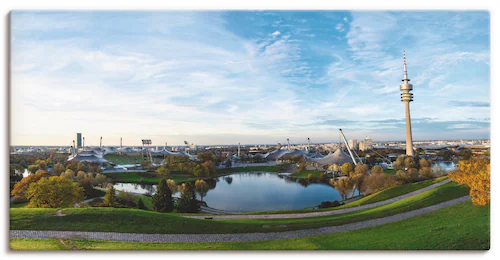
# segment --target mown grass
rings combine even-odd
[[[22,208],[10,209],[10,225],[13,230],[57,230],[80,231],[115,232],[138,233],[180,233],[190,234],[199,233],[236,233],[271,232],[312,228],[345,224],[370,219],[388,216],[432,205],[469,194],[467,188],[454,183],[450,183],[427,192],[394,203],[371,209],[336,215],[320,217],[296,219],[240,219],[218,220],[206,220],[185,218],[178,214],[167,214],[135,209],[93,208],[71,208],[62,210],[66,216],[62,217],[55,216],[56,209],[26,209]]]
[[[290,176],[292,177],[299,178],[308,178],[309,173],[310,174],[314,177],[320,177],[320,174],[325,172],[317,170],[305,170],[307,171],[303,171],[291,174]]]
[[[397,170],[393,169],[384,169],[384,173],[392,175],[396,175]]]
[[[193,243],[157,243],[104,241],[71,239],[80,249],[95,250],[466,250],[486,250],[490,248],[490,207],[474,206],[470,201],[459,204],[419,216],[404,220],[379,226],[341,233],[294,239],[267,241],[241,242]],[[10,239],[10,244],[12,249],[20,250],[57,249],[60,243],[55,239]]]
[[[217,169],[217,173],[222,174],[234,173],[241,172],[262,171],[263,172],[279,172],[279,167],[277,166],[248,166],[246,167],[241,167],[229,168]]]
[[[346,208],[364,205],[386,200],[400,196],[417,190],[422,189],[436,183],[446,180],[448,178],[445,176],[432,179],[414,183],[400,185],[389,188],[373,194],[367,196],[360,199],[344,205],[337,207],[337,209]]]

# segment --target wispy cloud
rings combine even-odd
[[[455,100],[463,95],[472,100],[487,100],[489,93],[489,50],[487,29],[476,24],[484,15],[466,12],[441,14],[454,19],[443,19],[433,13],[377,12],[330,12],[326,15],[304,12],[239,12],[236,16],[231,12],[12,12],[12,144],[70,143],[75,132],[84,132],[90,141],[104,135],[116,144],[120,136],[139,141],[142,137],[155,136],[158,142],[180,143],[187,138],[196,143],[228,143],[223,137],[240,138],[257,143],[272,141],[289,136],[299,139],[309,137],[319,141],[331,141],[331,127],[344,124],[352,127],[350,134],[358,138],[369,133],[373,139],[386,138],[389,131],[396,139],[401,133],[383,128],[398,129],[402,122],[384,122],[404,115],[397,88],[402,76],[401,49],[407,49],[410,75],[414,84],[415,101],[412,106],[416,129],[426,130],[424,124],[434,124],[433,134],[443,136],[450,131],[489,129],[489,121],[477,123],[464,122],[463,118],[486,118],[485,106],[479,102],[467,107]],[[472,34],[462,40],[453,28]],[[430,116],[434,121],[417,121]]]

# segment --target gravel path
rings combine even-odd
[[[52,231],[10,230],[10,238],[75,238],[97,240],[105,240],[135,242],[239,242],[269,240],[278,240],[295,238],[299,238],[343,232],[381,225],[405,219],[424,214],[459,203],[471,200],[469,195],[459,198],[431,206],[391,216],[337,226],[323,227],[322,228],[280,232],[260,233],[211,234],[146,234],[126,233],[104,232],[88,232],[66,231]]]
[[[325,216],[348,213],[351,212],[377,207],[395,202],[433,189],[437,187],[445,184],[450,182],[450,179],[446,179],[446,180],[433,184],[429,186],[406,194],[386,200],[364,205],[355,207],[326,211],[317,212],[299,213],[275,214],[236,215],[227,215],[205,216],[186,216],[184,217],[199,219],[211,218],[214,219],[275,219],[298,218],[303,218]]]

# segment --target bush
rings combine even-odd
[[[333,201],[326,201],[321,203],[318,207],[321,208],[326,208],[337,207],[341,205],[342,204],[338,201],[337,200]]]
[[[119,205],[130,208],[136,208],[137,206],[137,202],[136,204],[137,198],[137,196],[127,192],[122,192],[117,196],[116,197],[116,201]]]

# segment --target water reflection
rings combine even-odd
[[[299,181],[287,178],[281,178],[275,173],[253,172],[251,173],[236,173],[229,176],[216,178],[211,180],[205,180],[208,187],[203,187],[200,185],[195,190],[198,199],[206,202],[209,207],[223,210],[244,212],[253,211],[278,210],[300,209],[317,206],[324,201],[342,200],[339,192],[329,185],[322,183],[310,183],[305,180]],[[153,195],[156,190],[156,185],[119,183],[115,184],[115,189],[136,193],[144,194],[149,192]],[[173,195],[178,197],[179,193]]]

